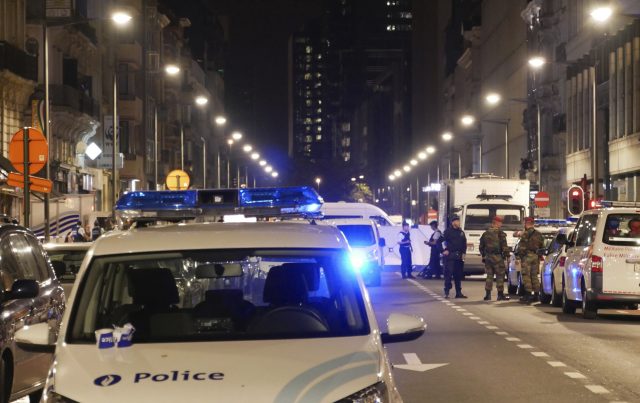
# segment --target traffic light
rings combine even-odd
[[[568,211],[570,215],[575,216],[580,215],[584,210],[584,193],[583,189],[579,186],[573,185],[575,186],[570,187],[568,191],[568,201],[567,205],[568,207]]]

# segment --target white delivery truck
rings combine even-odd
[[[399,232],[402,230],[401,224],[396,224],[392,220],[383,210],[376,206],[366,203],[330,202],[325,202],[322,206],[321,210],[325,219],[332,220],[341,219],[369,219],[374,221],[377,225],[380,233],[380,237],[385,239],[384,256],[384,263],[385,267],[396,269],[400,267],[401,261],[397,240]],[[429,263],[430,249],[424,242],[427,241],[433,232],[429,226],[421,225],[410,230],[413,249],[412,256],[412,262],[415,268],[413,272],[422,270]]]
[[[465,274],[471,274],[484,273],[484,268],[479,251],[479,241],[482,233],[488,229],[494,217],[498,215],[504,218],[502,230],[507,234],[508,246],[513,247],[516,240],[514,232],[524,229],[524,218],[529,214],[530,184],[528,180],[509,179],[487,174],[474,174],[469,177],[442,181],[439,196],[439,226],[443,231],[449,224],[452,215],[459,215],[461,226],[467,237],[467,253],[465,263]]]

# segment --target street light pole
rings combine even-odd
[[[597,126],[596,128],[597,120],[597,101],[596,78],[596,69],[594,64],[594,68],[590,68],[591,74],[592,100],[592,143],[591,147],[592,151],[593,191],[593,195],[592,199],[597,199],[599,195],[599,178],[597,158]]]
[[[154,106],[154,182],[155,190],[158,190],[158,125],[157,106]]]
[[[541,147],[541,113],[540,106],[539,102],[536,102],[536,106],[537,118],[536,116],[537,124],[537,150],[538,170],[537,174],[538,187],[538,191],[542,191],[541,175],[542,171]]]
[[[46,16],[43,24],[44,68],[44,93],[45,101],[44,110],[45,108],[44,125],[45,137],[48,141],[47,154],[47,158],[45,166],[45,179],[50,180],[50,148],[52,144],[50,134],[50,108],[49,75],[48,29],[47,25]],[[44,232],[45,242],[50,242],[50,198],[49,193],[44,193]]]
[[[201,140],[203,143],[203,188],[206,188],[206,142],[204,138],[202,137],[201,136]]]
[[[118,96],[117,87],[117,52],[115,49],[118,41],[114,41],[114,59],[113,82],[113,121],[112,125],[113,131],[113,141],[112,164],[112,193],[113,195],[112,214],[115,221],[115,206],[118,198],[119,176],[117,165],[117,156],[119,148],[118,143],[118,132],[119,126],[117,110],[117,100]]]

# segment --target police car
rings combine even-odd
[[[608,202],[604,201],[601,207],[583,212],[576,226],[574,237],[567,244],[566,259],[562,281],[562,307],[564,313],[574,313],[577,307],[581,307],[583,317],[590,319],[596,318],[599,308],[622,308],[637,309],[640,302],[640,203],[628,202]]]
[[[312,188],[303,188],[131,192],[121,198],[116,207],[124,219],[135,224],[131,229],[106,235],[97,240],[83,262],[63,320],[43,398],[44,402],[142,402],[208,401],[351,402],[400,402],[383,343],[412,340],[422,335],[426,326],[421,318],[391,313],[384,333],[379,328],[358,268],[343,234],[335,227],[296,222],[264,222],[242,223],[202,222],[144,225],[147,221],[178,221],[197,217],[202,221],[218,221],[224,213],[239,213],[245,216],[302,215],[308,217],[319,210],[322,200]],[[45,342],[48,332],[47,326],[33,326],[19,333],[20,343],[38,349],[52,348]]]

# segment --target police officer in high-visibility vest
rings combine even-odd
[[[410,227],[407,222],[403,222],[402,227],[402,231],[398,235],[398,240],[399,250],[401,258],[401,270],[402,278],[415,278],[412,274],[412,248],[410,236]]]

